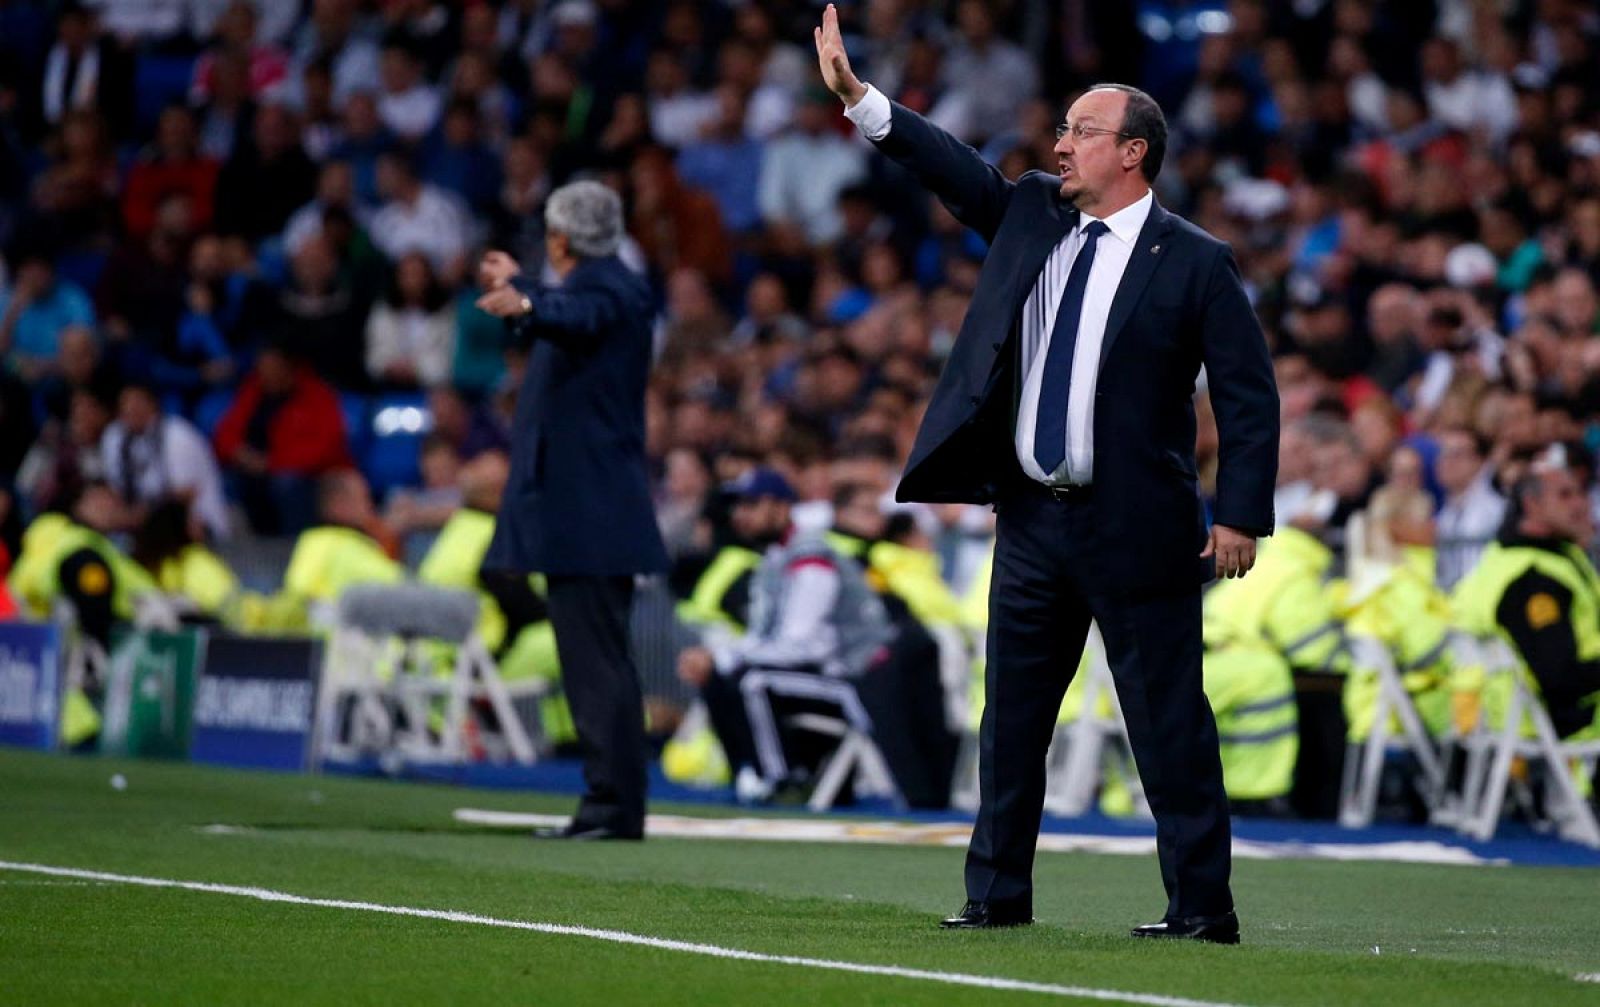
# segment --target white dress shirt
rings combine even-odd
[[[1066,460],[1052,473],[1044,473],[1034,458],[1034,438],[1045,360],[1056,314],[1073,262],[1083,243],[1083,228],[1097,217],[1080,212],[1078,223],[1051,252],[1023,308],[1021,332],[1025,377],[1015,431],[1015,449],[1022,468],[1032,479],[1051,484],[1086,484],[1092,481],[1094,454],[1094,403],[1100,355],[1110,308],[1133,250],[1154,202],[1149,190],[1141,199],[1104,219],[1109,231],[1098,240],[1080,317],[1073,363],[1067,422]],[[869,84],[864,98],[844,113],[868,140],[880,140],[889,134],[892,113],[889,99]]]
[[[1154,200],[1149,190],[1141,199],[1104,219],[1109,230],[1098,239],[1080,316],[1070,382],[1064,463],[1052,473],[1043,472],[1034,457],[1035,430],[1047,353],[1060,302],[1073,262],[1084,243],[1083,228],[1098,218],[1080,212],[1077,224],[1051,252],[1022,310],[1020,355],[1026,369],[1015,431],[1015,444],[1019,462],[1030,478],[1052,484],[1087,484],[1092,482],[1094,455],[1094,405],[1101,351],[1112,301]]]

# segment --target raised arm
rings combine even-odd
[[[962,224],[978,232],[987,242],[993,240],[1014,187],[998,170],[984,161],[978,152],[904,106],[892,102],[853,73],[839,32],[836,8],[831,3],[825,8],[822,25],[813,30],[819,65],[825,84],[847,105],[846,114],[878,149],[913,173],[921,183],[934,192]]]

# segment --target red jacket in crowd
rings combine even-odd
[[[343,416],[336,392],[307,367],[296,367],[293,390],[271,418],[267,430],[267,466],[271,473],[314,475],[352,466]],[[216,452],[222,464],[231,464],[240,448],[247,446],[246,436],[254,416],[263,405],[263,395],[259,376],[253,372],[244,379],[234,400],[220,421],[214,436]]]
[[[137,239],[145,237],[154,227],[158,208],[162,200],[173,194],[183,194],[190,198],[193,227],[197,234],[209,228],[213,219],[214,196],[219,170],[217,162],[209,158],[196,157],[185,161],[170,161],[162,159],[143,160],[135,164],[128,174],[122,200],[122,212],[127,233]]]

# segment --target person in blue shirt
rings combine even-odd
[[[680,178],[687,184],[707,191],[716,199],[725,224],[735,234],[759,229],[761,219],[757,193],[764,151],[762,142],[747,135],[744,130],[745,104],[743,97],[729,85],[716,90],[719,113],[700,140],[686,145],[679,153],[677,165]]]
[[[58,354],[61,331],[73,325],[94,327],[95,315],[90,298],[81,287],[57,276],[52,259],[40,250],[26,250],[17,257],[15,282],[9,290],[0,291],[0,357],[20,376],[31,381],[43,376],[54,364]]]

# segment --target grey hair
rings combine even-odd
[[[1095,84],[1087,91],[1104,90],[1120,91],[1127,95],[1121,131],[1126,139],[1136,138],[1145,140],[1147,147],[1146,154],[1141,163],[1141,171],[1147,183],[1153,183],[1161,170],[1167,148],[1167,125],[1159,104],[1148,94],[1139,88],[1119,83],[1104,82]]]
[[[547,230],[567,236],[572,254],[582,258],[608,256],[616,252],[621,242],[623,228],[621,199],[613,190],[599,182],[584,180],[570,183],[555,190],[547,200],[544,216]]]

